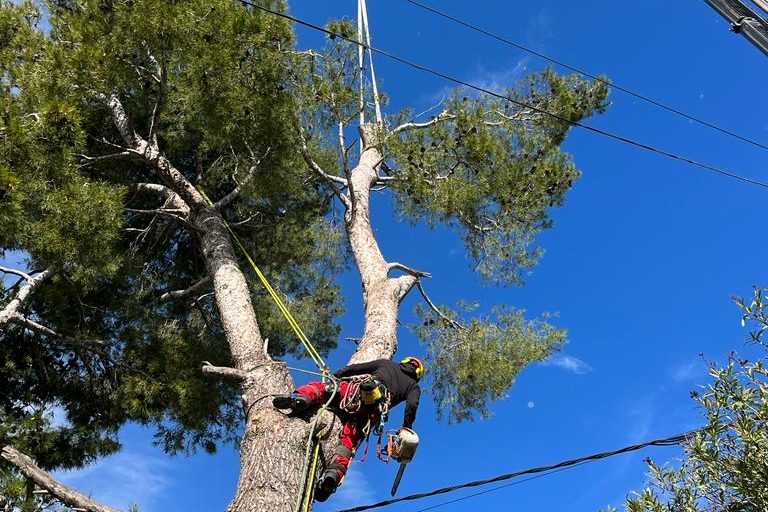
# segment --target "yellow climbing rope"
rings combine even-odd
[[[334,389],[330,398],[317,413],[311,427],[311,433],[307,443],[303,473],[304,478],[295,511],[301,512],[303,507],[303,512],[308,512],[312,502],[313,486],[308,484],[314,481],[318,463],[320,450],[319,434],[316,430],[317,424],[338,391],[338,383],[331,375],[329,368],[317,350],[313,345],[278,294],[271,285],[248,252],[244,245],[228,223],[222,218],[224,223],[232,238],[238,246],[265,288],[293,330],[320,371],[320,374],[324,383],[329,378],[334,385]],[[214,204],[203,190],[199,189],[200,193],[211,206]],[[298,370],[307,373],[316,373],[303,370]],[[310,455],[313,451],[313,454],[310,461]]]
[[[308,354],[313,360],[323,374],[329,373],[329,368],[319,353],[306,335],[285,304],[264,275],[248,252],[240,239],[235,233],[227,222],[222,218],[227,229],[269,294],[304,346]],[[201,194],[211,206],[213,203],[203,190],[199,189]]]

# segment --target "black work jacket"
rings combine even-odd
[[[406,402],[403,423],[403,427],[411,428],[415,420],[420,397],[420,388],[417,380],[403,371],[399,364],[387,359],[379,359],[373,361],[345,366],[333,374],[338,378],[347,377],[355,375],[370,374],[384,385],[390,393],[391,400],[390,407],[393,407],[404,401]]]

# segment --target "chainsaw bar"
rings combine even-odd
[[[395,495],[398,488],[404,472],[406,465],[405,463],[401,463],[392,487],[391,492],[391,496]]]

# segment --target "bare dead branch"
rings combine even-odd
[[[388,264],[388,272],[394,270],[399,270],[418,278],[425,277],[432,277],[431,273],[417,270],[409,267],[398,262],[393,262]]]
[[[248,223],[255,218],[263,215],[262,212],[256,212],[255,214],[251,215],[245,219],[241,221],[234,222],[230,222],[229,225],[232,227],[236,227],[244,225]]]
[[[140,209],[124,208],[127,212],[139,215],[151,215],[159,217],[168,218],[176,221],[180,223],[190,230],[195,231],[200,231],[200,228],[188,222],[184,216],[180,215],[180,213],[184,214],[188,212],[188,210],[180,209],[167,209],[163,208],[155,209]]]
[[[148,51],[150,58],[156,66],[159,74],[159,88],[158,95],[155,102],[152,114],[148,139],[157,145],[157,122],[160,111],[165,103],[165,101],[167,94],[167,76],[165,64],[160,65]]]
[[[1,456],[16,467],[28,478],[38,486],[46,490],[52,496],[67,506],[89,512],[120,512],[118,509],[101,504],[79,492],[59,482],[46,472],[39,468],[30,457],[9,446],[5,446],[2,450]]]
[[[207,361],[203,361],[202,372],[209,375],[215,375],[238,381],[243,381],[247,379],[247,372],[235,368],[227,367],[214,366]]]
[[[441,311],[437,307],[432,301],[426,293],[420,281],[416,281],[416,285],[422,296],[432,310],[441,318],[454,328],[464,330],[467,328],[460,323],[452,319],[447,316]]]
[[[255,159],[255,163],[249,168],[248,172],[242,181],[238,183],[234,189],[214,204],[215,209],[220,209],[234,201],[241,193],[243,186],[250,182],[262,160],[269,154],[271,148],[267,148],[264,154],[261,158]]]
[[[123,151],[114,153],[97,157],[93,157],[83,154],[76,155],[81,158],[81,162],[78,167],[82,168],[99,162],[121,158],[130,157],[136,156],[136,153],[129,151]]]
[[[30,281],[30,276],[22,271],[15,269],[0,266],[0,272],[7,274],[12,274],[20,277],[26,281]]]
[[[18,312],[25,303],[36,288],[43,282],[52,277],[56,273],[52,267],[39,273],[32,277],[28,278],[26,283],[19,291],[14,299],[10,301],[0,313],[0,326],[7,324]]]
[[[422,123],[410,122],[402,124],[395,128],[390,133],[390,135],[394,135],[406,131],[410,130],[427,128],[447,120],[452,120],[457,117],[446,110],[430,120]]]
[[[434,105],[415,115],[411,117],[411,121],[413,121],[440,107],[444,102],[445,100],[445,96],[443,95],[439,101]]]
[[[207,288],[212,282],[211,278],[207,276],[190,287],[183,290],[176,290],[164,293],[158,298],[158,302],[163,303],[175,300],[183,299],[199,292]]]
[[[10,321],[26,328],[32,331],[58,340],[64,344],[69,346],[89,348],[105,348],[108,344],[106,341],[94,339],[85,339],[73,338],[69,336],[63,335],[39,323],[34,321],[23,315],[16,313],[11,317]]]
[[[347,210],[351,210],[352,204],[348,197],[336,187],[337,183],[344,187],[348,187],[348,180],[343,178],[326,173],[312,157],[309,150],[303,129],[298,122],[294,122],[294,126],[299,135],[300,149],[302,156],[310,170],[324,181],[344,205]]]

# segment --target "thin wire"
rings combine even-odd
[[[650,446],[673,446],[686,441],[702,429],[697,429],[685,433],[663,438],[656,439],[610,451],[602,452],[564,461],[550,465],[531,468],[497,476],[492,478],[464,483],[438,489],[432,491],[408,495],[400,498],[387,500],[376,503],[340,510],[336,512],[358,512],[381,507],[404,501],[411,501],[451,492],[460,489],[480,486],[531,474],[550,474],[556,470],[574,467],[586,462],[598,460],[641,449]]]
[[[672,107],[620,85],[606,80],[588,72],[575,67],[515,42],[495,33],[477,26],[451,15],[441,11],[430,5],[422,3],[416,0],[401,0],[477,32],[483,34],[506,44],[534,55],[562,67],[600,82],[634,97],[712,129],[758,147],[768,150],[768,146],[762,143],[738,134],[732,131],[696,117],[676,108]]]
[[[316,30],[361,46],[395,61],[421,71],[428,73],[446,80],[532,110],[569,124],[607,137],[634,146],[674,159],[735,179],[768,189],[768,183],[746,177],[724,169],[683,156],[610,132],[566,118],[560,115],[521,101],[516,100],[490,90],[451,76],[444,73],[410,61],[378,48],[361,43],[343,35],[287,14],[278,12],[259,5],[247,0],[237,0],[242,4],[250,6],[275,16],[290,20],[297,24]]]
[[[520,480],[505,484],[482,491],[464,496],[463,497],[443,502],[425,508],[419,509],[413,512],[423,512],[441,507],[461,501],[506,488],[556,473],[564,471],[569,468],[564,467]],[[594,460],[589,460],[570,467],[574,467],[594,462]]]

